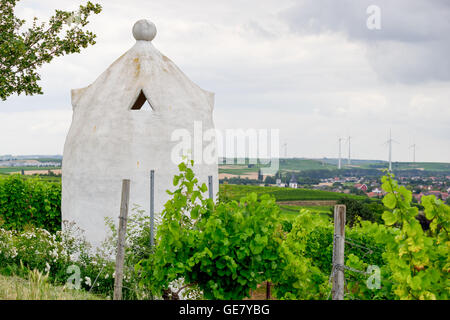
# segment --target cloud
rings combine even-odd
[[[40,70],[45,95],[29,97],[12,97],[0,105],[0,154],[61,153],[71,117],[70,89],[88,86],[115,60],[135,43],[130,31],[133,23],[142,18],[152,19],[159,30],[153,44],[172,60],[196,83],[205,89],[215,92],[215,123],[219,129],[236,128],[279,128],[281,142],[288,141],[290,156],[327,157],[337,156],[337,137],[354,136],[352,147],[355,157],[385,159],[388,152],[383,144],[391,127],[395,139],[402,143],[394,148],[394,160],[411,161],[409,143],[417,142],[417,161],[450,161],[449,115],[450,86],[444,53],[448,52],[444,39],[448,39],[448,4],[444,1],[359,1],[282,0],[180,1],[176,0],[150,1],[102,1],[103,12],[93,18],[88,28],[97,34],[97,44],[77,54],[58,58]],[[58,2],[43,0],[37,3],[19,2],[18,13],[28,17],[37,16],[45,18],[56,8],[74,10],[80,0],[63,0]],[[366,9],[369,4],[378,4],[381,9],[381,30],[371,31],[366,28]]]
[[[70,111],[62,110],[35,110],[37,111],[13,112],[0,112],[0,136],[1,154],[62,154],[65,138],[69,128],[72,115]]]
[[[346,36],[349,40],[363,43],[367,48],[368,60],[381,79],[389,82],[412,83],[421,83],[429,81],[450,81],[450,62],[447,55],[450,50],[450,6],[448,1],[442,0],[423,1],[419,0],[361,0],[357,1],[347,0],[319,0],[317,1],[301,1],[281,14],[288,23],[293,31],[303,34],[340,33]],[[380,8],[381,30],[367,28],[367,20],[372,12],[367,13],[367,8],[373,4]]]

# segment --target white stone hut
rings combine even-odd
[[[84,88],[72,90],[73,120],[65,142],[62,169],[62,219],[74,222],[85,231],[86,237],[94,246],[98,246],[105,238],[108,231],[105,225],[105,217],[111,217],[118,223],[120,208],[122,179],[131,179],[130,210],[135,205],[141,206],[148,215],[150,204],[150,171],[155,169],[155,217],[162,211],[164,204],[168,199],[167,189],[173,189],[173,177],[178,171],[177,164],[172,159],[173,148],[181,142],[172,140],[172,133],[178,129],[184,129],[192,136],[192,146],[194,146],[194,121],[201,121],[203,132],[214,128],[213,117],[214,94],[204,90],[195,84],[170,60],[156,49],[151,42],[156,34],[156,26],[148,20],[139,20],[133,27],[133,35],[137,43],[117,60],[90,85]],[[193,169],[201,182],[208,183],[208,176],[213,176],[213,185],[214,195],[218,190],[218,169],[216,160],[213,164],[197,163]],[[148,111],[143,107],[148,104]]]

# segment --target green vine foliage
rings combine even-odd
[[[53,233],[61,229],[61,183],[52,183],[44,181],[38,178],[24,178],[16,173],[8,177],[0,179],[0,219],[3,228],[8,229],[21,230],[28,225],[32,225],[39,228],[43,228]]]
[[[287,256],[288,267],[280,274],[280,278],[274,280],[275,284],[274,289],[278,299],[328,299],[331,287],[328,281],[332,268],[333,240],[334,226],[329,217],[315,214],[308,210],[302,209],[294,221],[291,231],[287,233],[285,241],[283,242],[284,252]],[[361,220],[355,226],[346,228],[346,236],[357,244],[364,244],[364,247],[347,244],[345,248],[345,264],[359,270],[365,271],[369,265],[383,266],[385,262],[382,255],[385,249],[385,243],[377,238],[377,234],[392,238],[395,231],[372,222]],[[348,295],[354,299],[394,299],[387,286],[376,290],[369,290],[366,285],[367,277],[356,273],[346,272]],[[371,247],[370,252],[367,248]]]
[[[399,229],[399,234],[393,238],[386,238],[387,246],[383,256],[387,263],[384,267],[391,276],[393,293],[400,299],[448,299],[450,288],[449,274],[450,270],[450,262],[449,258],[450,246],[449,234],[450,208],[441,201],[432,196],[426,196],[421,199],[426,218],[431,220],[430,230],[424,232],[416,217],[418,213],[417,207],[411,207],[412,196],[411,192],[396,182],[393,174],[388,173],[382,180],[382,187],[387,193],[383,200],[383,202],[387,209],[382,215],[386,225],[395,227]]]
[[[319,216],[315,216],[308,211],[303,209],[293,223],[291,231],[287,235],[282,244],[282,249],[280,257],[286,262],[282,269],[272,280],[275,284],[274,289],[275,296],[279,299],[325,299],[328,291],[327,277],[326,273],[321,271],[315,258],[308,254],[308,240],[317,228],[324,226],[330,226],[328,218]]]
[[[192,170],[193,162],[179,164],[180,174],[174,177],[173,185],[178,188],[169,194],[173,197],[165,205],[162,215],[162,223],[158,226],[155,252],[149,259],[142,260],[136,268],[141,271],[143,283],[151,287],[156,295],[163,295],[173,281],[182,279],[185,285],[190,287],[194,286],[201,290],[205,299],[241,299],[249,296],[250,289],[255,289],[259,283],[276,277],[285,264],[284,259],[280,259],[282,248],[282,231],[279,222],[279,209],[273,198],[264,195],[258,202],[256,193],[250,194],[239,201],[220,202],[215,205],[212,199],[207,199],[202,195],[208,190],[205,184],[200,185]]]
[[[0,99],[5,100],[11,95],[15,93],[19,94],[23,93],[27,95],[42,94],[42,89],[37,82],[41,79],[37,69],[44,64],[49,62],[55,57],[80,52],[82,48],[95,44],[95,34],[83,28],[89,23],[88,19],[91,14],[97,14],[101,12],[101,5],[88,2],[84,6],[80,5],[79,10],[75,12],[56,10],[54,15],[49,19],[48,23],[39,22],[37,18],[33,19],[31,27],[25,30],[22,29],[26,21],[17,17],[14,10],[19,0],[0,0]]]
[[[142,283],[159,296],[172,289],[170,283],[178,282],[175,294],[187,287],[199,289],[205,299],[241,299],[248,296],[250,289],[255,289],[257,284],[267,280],[274,284],[274,296],[278,299],[327,299],[331,288],[329,281],[332,264],[333,234],[333,224],[329,217],[302,210],[293,222],[287,226],[279,216],[279,210],[272,197],[263,194],[259,200],[254,192],[238,200],[216,203],[202,196],[208,190],[204,184],[200,185],[194,175],[191,162],[179,164],[180,174],[174,177],[175,191],[169,193],[172,197],[166,204],[158,230],[154,254],[135,265]],[[345,265],[361,272],[346,270],[346,299],[447,299],[449,287],[449,207],[433,196],[422,197],[425,217],[431,221],[429,230],[424,232],[417,218],[419,207],[412,205],[412,193],[398,184],[389,173],[382,179],[383,187],[387,194],[383,200],[385,210],[382,216],[384,224],[355,218],[354,225],[346,227]],[[368,286],[371,277],[365,272],[374,266],[380,271],[380,286]]]

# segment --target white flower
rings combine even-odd
[[[12,249],[11,258],[15,258],[17,256],[17,252],[16,248],[14,248]]]
[[[50,255],[55,258],[59,257],[58,256],[58,252],[56,248],[50,252]]]
[[[85,283],[87,286],[91,286],[91,279],[90,278],[86,276],[85,279]]]
[[[109,278],[109,274],[108,273],[105,275],[105,279],[108,279]]]
[[[45,272],[48,273],[49,272],[51,267],[50,266],[47,261],[46,263]]]

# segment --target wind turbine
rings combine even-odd
[[[349,136],[348,137],[347,141],[348,143],[348,165],[352,164],[351,163],[351,138],[353,137]]]
[[[394,142],[398,143],[398,142],[392,139],[391,130],[390,128],[389,135],[389,139],[384,143],[389,145],[389,171],[392,171],[392,142]]]
[[[413,144],[409,147],[411,149],[412,147],[413,151],[413,163],[417,162],[416,161],[415,159],[416,149],[416,145],[415,143]]]
[[[338,165],[338,169],[341,169],[342,168],[341,163],[341,142],[343,139],[339,137],[338,139],[339,145],[339,154]]]

